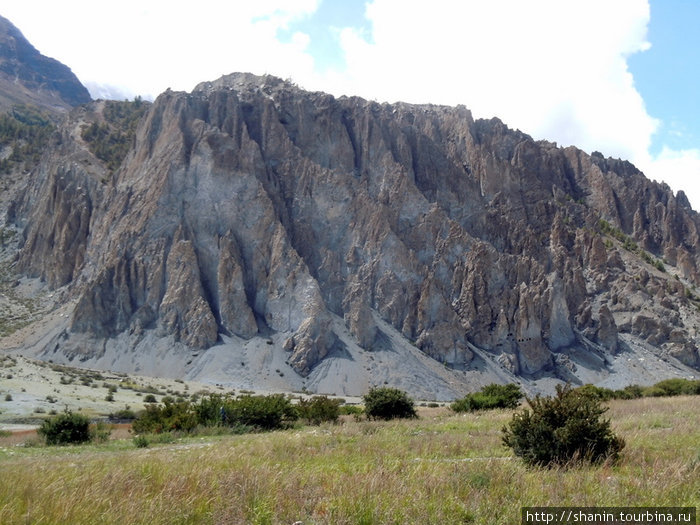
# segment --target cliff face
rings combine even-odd
[[[138,128],[134,145],[112,177],[75,134],[65,131],[64,152],[47,156],[32,187],[16,205],[16,221],[24,226],[24,243],[19,260],[21,269],[56,286],[69,285],[77,300],[68,331],[52,343],[53,351],[75,352],[74,340],[96,342],[127,336],[135,344],[148,333],[200,351],[229,340],[244,341],[276,334],[292,368],[304,377],[343,345],[334,319],[342,318],[355,343],[368,351],[386,347],[388,326],[402,335],[405,342],[452,369],[467,371],[489,359],[510,376],[533,378],[546,374],[569,380],[578,373],[570,358],[582,352],[598,356],[602,363],[637,343],[647,345],[660,358],[700,369],[695,327],[698,317],[694,286],[700,283],[699,219],[682,194],[674,196],[667,186],[650,182],[629,163],[537,141],[494,120],[474,120],[466,108],[388,104],[306,92],[275,78],[238,74],[200,85],[191,93],[166,92],[158,98]]]

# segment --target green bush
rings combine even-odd
[[[98,443],[102,443],[107,442],[111,434],[113,426],[109,425],[102,421],[98,421],[90,430],[90,435],[91,441]]]
[[[134,411],[128,408],[126,408],[109,414],[109,420],[133,420],[137,417]]]
[[[133,437],[133,441],[134,445],[138,448],[146,448],[149,446],[149,442],[147,438],[142,435],[138,435]]]
[[[388,420],[396,418],[416,418],[417,414],[414,406],[414,402],[404,391],[390,387],[379,387],[370,389],[368,393],[363,396],[365,407],[364,411],[368,418],[373,419],[377,419]]]
[[[296,406],[298,416],[310,424],[319,425],[324,422],[337,422],[340,414],[340,407],[341,401],[337,399],[331,399],[326,396],[315,396],[306,400],[302,398]]]
[[[619,399],[635,399],[643,397],[644,392],[644,388],[638,385],[634,384],[633,385],[629,385],[624,388],[620,390],[615,390],[615,397]]]
[[[145,410],[138,415],[132,427],[136,433],[151,433],[155,434],[171,431],[193,432],[197,427],[210,427],[223,426],[230,427],[237,432],[245,432],[255,430],[270,430],[284,427],[298,418],[297,410],[283,394],[276,394],[265,396],[256,396],[246,395],[240,398],[235,398],[218,394],[203,396],[197,403],[183,400],[175,400],[169,396],[164,397],[162,405],[148,405]]]
[[[297,413],[290,401],[282,394],[274,394],[266,396],[258,396],[246,395],[234,400],[229,400],[224,406],[226,422],[231,426],[241,425],[254,427],[264,430],[270,430],[282,428],[287,424],[297,419]]]
[[[228,424],[225,407],[233,401],[231,397],[218,394],[208,394],[199,399],[198,403],[194,405],[194,409],[197,414],[199,424],[207,427]]]
[[[341,405],[339,408],[339,414],[342,415],[356,415],[354,416],[360,415],[364,413],[363,407],[356,405]]]
[[[582,395],[587,395],[602,401],[606,401],[612,399],[619,398],[619,394],[611,389],[597,386],[590,384],[586,384],[576,389],[577,392]]]
[[[162,405],[151,404],[146,407],[145,411],[141,412],[132,424],[132,429],[137,433],[158,433],[166,431],[183,431],[188,432],[192,430],[197,426],[198,422],[197,416],[191,404],[187,402],[174,402],[168,400]]]
[[[700,381],[695,381],[679,378],[674,378],[661,381],[655,384],[653,388],[657,389],[665,393],[661,394],[667,396],[690,395],[695,395],[700,394]]]
[[[495,384],[491,384],[484,387],[481,391],[470,394],[461,399],[457,400],[450,405],[451,409],[456,412],[469,412],[479,410],[502,408],[512,409],[517,407],[523,394],[519,387],[514,384],[501,385]]]
[[[36,432],[43,437],[48,445],[53,445],[74,444],[87,442],[91,440],[91,435],[89,425],[89,419],[83,415],[68,411],[45,420]]]
[[[668,395],[667,391],[655,385],[654,385],[644,388],[643,393],[643,397],[664,397]]]
[[[531,409],[525,408],[515,414],[509,424],[503,428],[503,443],[510,448],[529,465],[544,466],[566,465],[583,461],[597,463],[609,459],[615,461],[626,443],[612,432],[609,420],[600,419],[608,408],[601,407],[600,400],[589,394],[558,385],[555,397],[544,397],[526,398]]]

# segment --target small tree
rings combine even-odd
[[[403,391],[392,387],[371,388],[368,393],[363,396],[365,407],[365,412],[368,418],[388,420],[396,418],[416,418],[417,414],[415,409],[413,400]]]
[[[545,466],[564,465],[574,462],[586,461],[596,463],[609,459],[616,460],[626,443],[612,432],[610,421],[601,419],[607,408],[602,407],[598,398],[585,391],[572,390],[570,385],[563,387],[558,384],[555,397],[544,397],[526,398],[531,410],[526,408],[515,414],[509,424],[503,428],[503,443],[510,448],[529,465]]]
[[[67,411],[44,421],[37,431],[38,434],[43,437],[48,445],[57,445],[82,443],[90,441],[91,437],[89,426],[89,419],[84,415],[71,412]]]

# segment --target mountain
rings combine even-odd
[[[55,60],[39,53],[10,21],[0,15],[0,109],[6,109],[18,104],[30,104],[56,112],[64,112],[74,106],[88,102],[92,99],[87,90],[68,67]]]
[[[697,344],[700,301],[694,289],[700,282],[699,218],[682,193],[648,180],[631,163],[535,140],[495,119],[476,121],[465,107],[389,104],[306,91],[274,77],[238,73],[198,85],[191,93],[166,91],[152,104],[96,101],[72,110],[7,211],[7,228],[15,232],[17,292],[28,294],[44,308],[33,324],[16,331],[2,344],[42,358],[115,370],[205,380],[239,388],[301,390],[358,396],[372,384],[397,386],[423,398],[449,399],[490,382],[517,381],[530,390],[547,390],[560,381],[618,386],[697,374],[700,364]]]

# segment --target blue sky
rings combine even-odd
[[[190,91],[197,83],[239,70],[290,78],[303,87],[339,95],[356,95],[380,101],[466,105],[477,118],[497,116],[511,127],[543,139],[630,160],[653,179],[666,182],[676,191],[683,188],[696,210],[700,207],[700,109],[697,95],[700,82],[700,0],[684,0],[384,0],[200,0],[196,3],[179,4],[164,0],[122,0],[116,3],[103,3],[92,0],[4,0],[0,14],[10,19],[41,52],[68,64],[96,97],[132,98],[136,93],[151,99],[167,88]]]
[[[649,113],[661,120],[657,133],[653,136],[651,152],[655,154],[660,152],[664,144],[677,150],[700,147],[700,97],[698,91],[700,87],[700,32],[697,27],[700,22],[700,2],[696,0],[652,0],[651,5],[651,14],[648,33],[651,49],[631,56],[629,62],[630,69],[635,79],[635,84],[645,102]]]
[[[319,3],[317,10],[308,16],[292,23],[286,28],[281,29],[278,33],[280,40],[289,42],[294,33],[300,32],[309,35],[308,51],[314,58],[314,66],[317,71],[324,72],[331,70],[342,70],[345,65],[343,50],[340,44],[339,34],[343,27],[352,27],[371,39],[371,25],[365,15],[365,0],[353,0],[331,1],[326,0]]]

